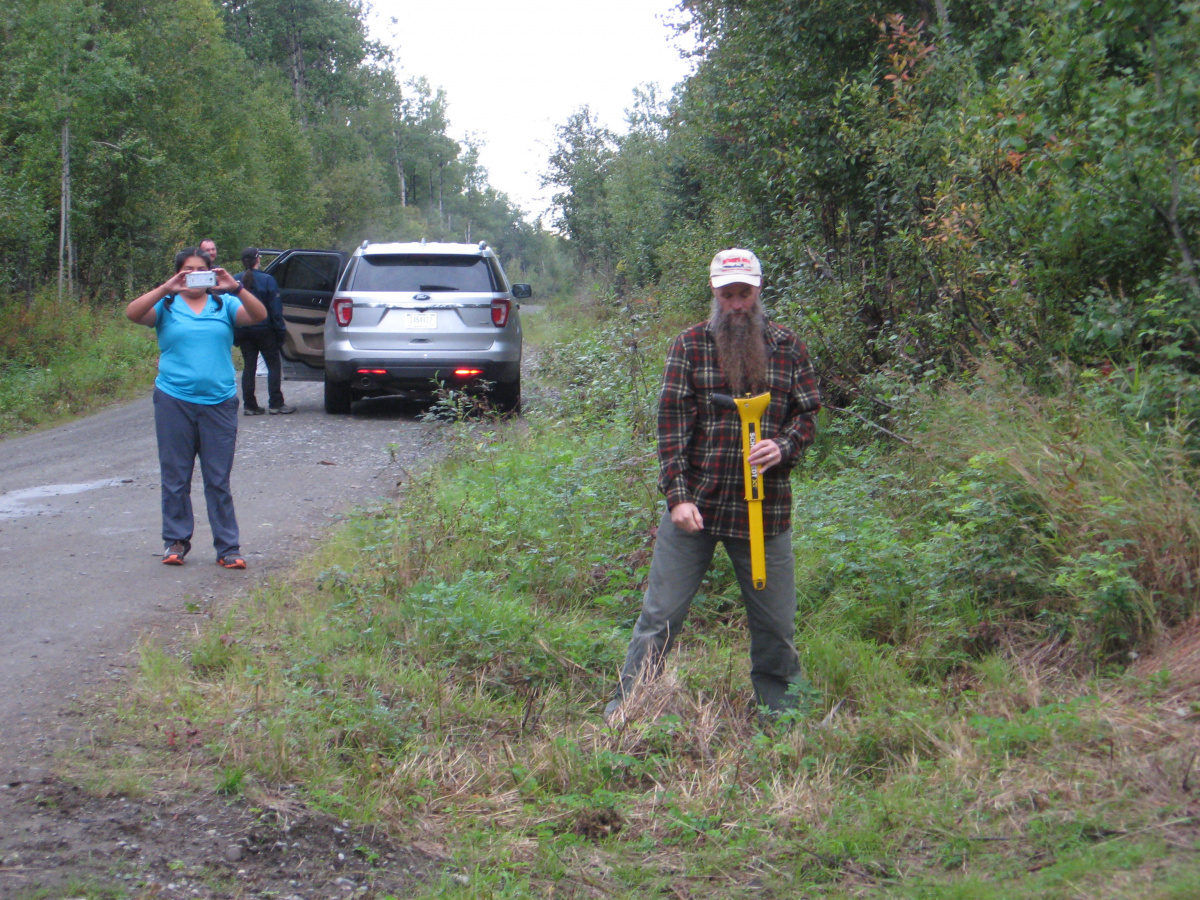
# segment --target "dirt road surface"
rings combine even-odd
[[[172,800],[171,810],[88,797],[52,776],[51,752],[70,741],[78,723],[77,702],[135,672],[137,640],[146,632],[165,640],[197,621],[186,611],[229,603],[274,573],[280,573],[352,508],[394,498],[398,482],[436,457],[436,429],[419,421],[419,409],[387,400],[357,405],[353,418],[323,413],[320,383],[285,382],[285,393],[298,412],[284,416],[240,417],[233,489],[247,571],[228,571],[216,566],[198,467],[192,487],[197,529],[184,567],[161,565],[159,484],[150,397],[56,429],[0,442],[0,698],[0,898],[27,896],[38,886],[121,877],[128,896],[227,896],[211,888],[199,894],[180,873],[188,867],[227,869],[231,896],[288,896],[365,895],[372,878],[347,871],[323,881],[292,877],[280,885],[256,879],[246,860],[263,861],[262,847],[290,844],[266,839],[271,828],[333,847],[331,860],[353,868],[336,846],[357,840],[342,824],[325,822],[296,803],[266,824],[223,802]],[[197,835],[211,839],[198,856],[170,843],[195,840]],[[163,822],[191,823],[175,838]],[[147,822],[160,824],[134,841]],[[401,858],[385,847],[384,860]]]

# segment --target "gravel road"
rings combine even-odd
[[[182,568],[161,565],[159,485],[150,397],[54,429],[0,442],[0,630],[6,649],[0,656],[0,783],[26,780],[58,740],[70,734],[74,699],[130,672],[137,661],[133,649],[141,633],[186,628],[194,621],[185,608],[233,598],[283,568],[350,509],[392,496],[406,472],[426,464],[437,444],[435,429],[418,421],[419,409],[387,400],[358,404],[353,418],[325,415],[319,383],[285,382],[285,396],[299,411],[289,416],[240,417],[233,489],[248,571],[226,571],[216,566],[198,466],[192,490],[197,520],[192,552]]]

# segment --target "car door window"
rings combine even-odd
[[[293,256],[286,260],[272,272],[282,289],[287,290],[333,292],[340,262],[336,256],[307,254]]]

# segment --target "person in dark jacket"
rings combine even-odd
[[[281,388],[282,379],[280,350],[285,337],[285,327],[278,285],[273,277],[259,270],[261,259],[258,249],[252,247],[242,251],[241,260],[245,270],[235,277],[239,282],[261,300],[268,312],[268,320],[255,325],[236,328],[235,341],[241,350],[244,362],[242,377],[242,396],[244,415],[260,415],[267,411],[257,404],[255,395],[258,360],[260,353],[268,371],[267,382],[270,414],[289,414],[295,412],[295,407],[286,405]]]

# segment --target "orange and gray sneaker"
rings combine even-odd
[[[245,560],[237,554],[228,554],[217,559],[217,564],[222,567],[228,569],[247,569]]]
[[[164,551],[162,562],[167,565],[173,565],[178,566],[184,564],[184,559],[190,548],[190,542],[186,540],[176,540],[166,547]]]

